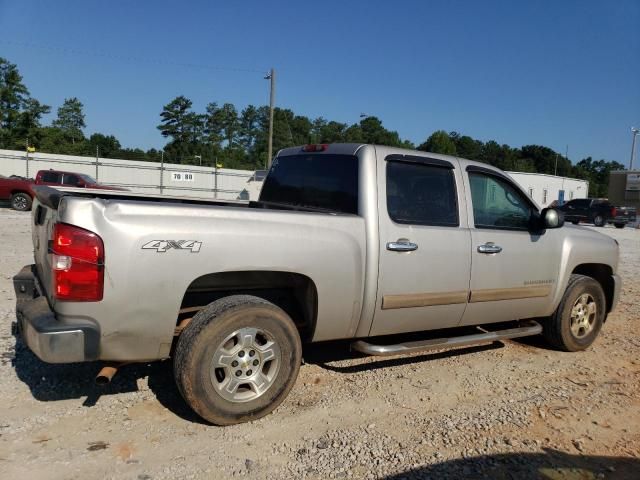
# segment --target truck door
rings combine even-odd
[[[543,233],[532,233],[528,227],[532,212],[537,209],[525,194],[504,174],[487,168],[469,165],[465,176],[468,212],[470,218],[472,246],[472,261],[469,302],[462,320],[462,325],[489,323],[547,315],[559,270],[562,238],[558,230],[550,229]]]
[[[376,147],[378,158],[378,195],[380,254],[378,278],[378,295],[371,335],[377,335],[451,327],[460,323],[467,302],[470,271],[470,233],[467,227],[465,210],[459,207],[465,203],[462,193],[462,180],[457,160],[425,156],[392,154],[384,156],[384,149]]]

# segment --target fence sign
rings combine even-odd
[[[628,173],[626,179],[626,190],[629,191],[640,191],[640,174]]]
[[[193,173],[185,172],[171,172],[171,180],[177,182],[194,182],[195,178]]]

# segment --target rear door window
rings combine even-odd
[[[51,183],[61,183],[61,174],[56,172],[47,171],[42,173],[41,180],[42,182]]]
[[[443,226],[459,226],[459,221],[456,194],[456,187],[452,169],[443,167],[424,164],[395,161],[388,161],[386,169],[387,208],[390,217],[394,222],[403,224]]]
[[[325,154],[301,154],[276,157],[263,185],[260,196],[260,202],[276,204],[334,212],[353,214],[358,214],[358,157],[351,155]]]

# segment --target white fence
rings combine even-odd
[[[26,152],[0,149],[0,174],[5,176],[18,175],[33,178],[39,170],[52,169],[87,174],[104,184],[126,188],[134,192],[226,200],[231,199],[247,199],[255,200],[255,189],[251,187],[253,171],[151,162],[64,155]]]

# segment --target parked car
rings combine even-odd
[[[23,177],[13,176],[8,178],[4,176],[0,175],[0,201],[8,201],[13,209],[23,211],[31,209],[32,199],[35,195],[32,189],[34,182],[32,179],[27,179]]]
[[[372,355],[390,355],[485,342],[543,333],[553,346],[570,352],[590,347],[619,298],[618,243],[610,237],[587,229],[563,226],[563,214],[553,208],[540,210],[510,176],[489,165],[443,155],[374,145],[338,144],[286,148],[275,157],[257,202],[243,203],[155,197],[123,192],[82,192],[37,186],[32,223],[35,264],[26,266],[13,278],[17,299],[18,330],[31,350],[44,362],[137,362],[172,357],[176,382],[187,403],[203,418],[215,424],[226,425],[256,419],[269,413],[286,397],[297,377],[304,343],[348,338],[355,350]],[[404,341],[389,334],[483,325],[482,329],[437,339]],[[106,383],[117,364],[110,363],[97,378]]]
[[[32,203],[34,196],[33,186],[37,185],[62,186],[97,189],[122,190],[123,189],[101,184],[88,175],[71,172],[52,170],[39,170],[34,180],[14,175],[8,178],[0,175],[0,201],[9,201],[12,208],[21,211],[27,211],[31,209]]]
[[[618,228],[624,228],[627,223],[635,222],[636,218],[636,209],[632,207],[613,206],[607,199],[589,198],[583,199],[574,199],[569,201],[560,207],[558,207],[565,215],[565,220],[576,224],[583,222],[592,223],[596,226],[601,227],[607,224],[612,224]]]

